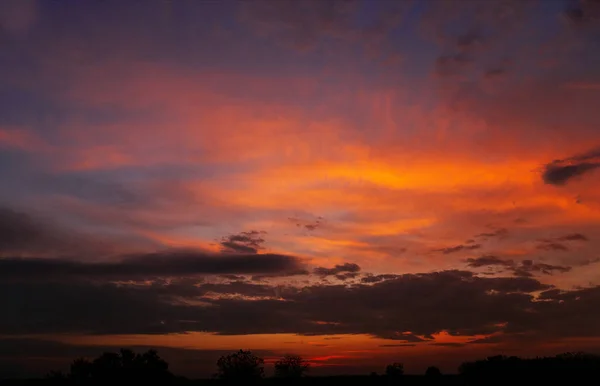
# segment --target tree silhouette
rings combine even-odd
[[[394,362],[394,363],[387,365],[385,372],[388,377],[396,378],[400,377],[404,374],[404,370],[403,365],[402,363]]]
[[[429,366],[431,367],[428,367],[425,373],[426,376],[431,377],[440,377],[442,374],[439,368],[434,366]]]
[[[70,372],[68,376],[72,380],[76,383],[85,383],[89,381],[92,377],[92,363],[88,360],[84,358],[79,358],[74,360],[70,367]]]
[[[301,356],[288,354],[274,364],[275,377],[295,378],[299,378],[310,369],[310,364],[304,360]]]
[[[70,367],[70,372],[68,376],[74,383],[83,384],[92,381],[106,383],[106,382],[129,381],[133,382],[142,381],[165,381],[171,378],[172,376],[168,369],[168,363],[159,357],[156,351],[150,350],[142,354],[137,354],[130,350],[122,349],[119,353],[109,352],[104,353],[92,361],[82,358],[74,360]]]
[[[261,379],[264,374],[264,367],[263,369],[264,360],[254,355],[249,351],[239,350],[238,352],[220,357],[217,363],[218,371],[216,375],[221,379],[228,381],[255,381]]]
[[[425,371],[425,375],[427,378],[428,379],[433,380],[437,380],[441,378],[442,377],[442,373],[439,368],[438,368],[434,366],[429,366]]]
[[[459,373],[467,380],[474,383],[484,380],[488,383],[505,383],[512,379],[538,382],[542,380],[552,382],[559,382],[572,384],[600,382],[600,356],[582,353],[566,353],[550,357],[540,357],[523,359],[515,356],[508,357],[499,355],[490,357],[486,359],[463,363],[459,368]]]

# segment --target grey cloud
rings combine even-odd
[[[514,262],[511,260],[503,260],[495,256],[489,255],[485,255],[487,256],[482,256],[478,258],[470,258],[466,260],[468,264],[467,265],[472,268],[478,268],[488,266],[499,266],[510,267],[514,266]]]
[[[526,328],[549,322],[539,305],[532,301],[531,292],[553,288],[530,278],[480,278],[467,271],[446,271],[435,273],[402,275],[395,279],[367,285],[315,285],[302,288],[266,286],[246,283],[216,284],[193,284],[189,282],[167,282],[148,285],[101,284],[87,281],[0,281],[0,334],[66,333],[119,334],[147,333],[152,334],[192,331],[206,331],[221,334],[296,333],[307,335],[322,334],[326,335],[363,333],[385,338],[415,342],[415,335],[428,335],[445,330],[457,335],[495,332],[497,323],[507,323]],[[219,294],[239,294],[243,297],[215,296]],[[531,314],[530,309],[539,309],[543,315]],[[248,301],[244,296],[261,297]],[[409,336],[402,331],[412,331]]]
[[[580,233],[567,234],[567,235],[550,238],[540,239],[540,244],[537,245],[537,249],[545,250],[550,251],[568,251],[570,248],[564,242],[581,241],[588,241],[588,238],[584,235]]]
[[[264,249],[265,239],[261,236],[267,233],[264,231],[260,231],[252,230],[250,231],[242,232],[238,234],[233,234],[223,238],[220,243],[223,252],[234,253],[238,252],[241,253],[258,253],[259,250]]]
[[[122,247],[120,240],[114,237],[109,237],[87,234],[72,230],[68,230],[64,226],[41,214],[37,213],[33,215],[17,210],[5,207],[0,207],[0,257],[5,256],[76,256],[80,258],[97,257],[116,253],[115,249]],[[135,237],[128,240],[130,245],[157,248],[157,243],[148,239]]]
[[[314,48],[324,36],[343,38],[350,38],[354,35],[351,24],[357,2],[353,0],[311,1],[299,2],[291,0],[274,1],[260,0],[244,3],[241,12],[241,18],[252,27],[253,31],[263,36],[276,39],[280,43],[290,46],[299,50],[306,50]]]
[[[473,250],[480,249],[482,245],[478,244],[467,244],[465,245],[461,244],[456,246],[439,249],[435,250],[436,251],[441,252],[444,254],[449,254],[459,252],[465,250]]]
[[[600,6],[597,1],[591,0],[582,0],[577,2],[573,1],[568,3],[569,5],[563,12],[563,14],[567,20],[571,22],[574,25],[581,26],[589,24],[600,20]]]
[[[385,280],[389,280],[394,279],[399,277],[399,275],[393,274],[383,274],[375,275],[371,274],[367,274],[362,278],[361,279],[361,283],[377,283]]]
[[[540,244],[535,248],[548,251],[568,251],[569,249],[568,247],[563,244],[555,242],[547,242]]]
[[[435,62],[435,70],[437,75],[442,76],[451,76],[456,75],[462,72],[465,68],[469,66],[473,63],[473,59],[467,54],[463,52],[457,52],[459,53],[443,55],[437,58]]]
[[[295,227],[303,228],[308,231],[314,231],[321,227],[322,226],[324,222],[324,218],[322,216],[318,216],[315,220],[308,221],[293,217],[289,218],[287,218],[297,226]]]
[[[547,184],[555,185],[559,186],[564,185],[576,177],[586,174],[600,167],[600,149],[596,149],[584,154],[574,156],[564,159],[555,160],[545,165],[542,175],[543,181]]]
[[[570,234],[563,236],[559,237],[558,240],[565,241],[586,241],[590,240],[584,235],[579,233],[572,233],[574,234]]]
[[[503,68],[493,68],[484,72],[484,78],[488,79],[492,79],[499,78],[507,74],[507,70]]]
[[[496,237],[503,238],[507,236],[509,232],[508,229],[504,228],[499,228],[491,232],[484,232],[476,235],[475,237],[487,238]]]
[[[0,258],[0,278],[14,280],[66,279],[70,278],[111,280],[126,280],[176,276],[190,276],[206,274],[251,274],[284,272],[299,269],[301,265],[299,260],[292,256],[273,254],[217,254],[196,250],[165,250],[167,251],[126,256],[114,261],[89,262],[54,258]]]
[[[20,253],[24,251],[35,252],[60,252],[64,253],[69,250],[78,249],[81,243],[79,239],[80,236],[74,234],[69,236],[50,224],[19,211],[7,208],[0,207],[0,253],[4,254],[9,253]]]
[[[341,265],[336,265],[332,268],[317,267],[313,271],[314,274],[324,277],[327,276],[337,275],[345,273],[356,273],[360,271],[360,266],[354,263],[345,263]]]
[[[305,276],[310,275],[309,271],[305,269],[295,269],[291,270],[288,270],[281,272],[265,274],[251,276],[251,281],[264,281],[265,279],[274,278],[290,277],[297,276]]]
[[[436,343],[430,343],[430,345],[446,347],[464,347],[465,345],[464,343],[450,342],[440,342]]]
[[[500,267],[512,272],[515,276],[524,277],[532,277],[534,273],[540,273],[550,275],[555,272],[564,273],[570,271],[572,267],[555,265],[543,263],[537,263],[532,260],[522,260],[520,264],[515,262],[512,260],[503,260],[495,256],[488,255],[477,258],[470,258],[466,260],[467,266],[471,268],[494,267]]]
[[[349,279],[353,279],[359,276],[361,274],[358,272],[346,272],[344,273],[343,273],[335,275],[335,277],[339,280],[344,281]]]

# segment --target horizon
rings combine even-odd
[[[122,347],[156,348],[177,374],[201,378],[212,374],[219,355],[246,348],[265,358],[268,366],[283,354],[298,354],[310,362],[315,375],[382,373],[387,363],[403,362],[407,373],[422,374],[430,365],[452,374],[462,362],[500,354],[530,357],[580,351],[600,354],[600,3],[589,0],[396,0],[343,0],[103,1],[0,0],[0,182],[0,377],[41,375],[68,365],[76,356],[93,356]]]

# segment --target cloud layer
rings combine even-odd
[[[0,71],[0,238],[1,334],[76,333],[80,341],[108,334],[155,334],[147,342],[159,342],[168,332],[205,331],[206,348],[217,349],[264,344],[263,349],[307,347],[329,367],[356,365],[361,350],[382,363],[406,349],[418,359],[439,351],[468,353],[521,348],[523,339],[531,339],[532,354],[554,345],[594,346],[600,239],[600,129],[599,11],[595,1],[296,1],[208,2],[101,2],[56,6],[40,1],[8,1],[0,4]],[[321,334],[352,334],[332,341],[309,338]],[[288,341],[303,341],[304,346],[286,346]]]

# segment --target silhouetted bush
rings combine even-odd
[[[486,359],[463,363],[459,368],[459,373],[469,381],[478,382],[482,380],[499,383],[505,382],[509,380],[534,380],[538,382],[542,380],[557,380],[573,382],[578,379],[584,379],[588,382],[598,382],[600,378],[600,356],[581,353],[566,353],[551,357],[539,357],[528,359],[523,359],[513,356],[509,357],[500,355],[490,357]]]
[[[254,355],[249,351],[239,350],[238,352],[223,356],[217,361],[217,369],[218,367],[217,377],[228,382],[251,382],[259,380],[263,377],[264,373],[264,367],[263,369],[264,360]]]
[[[297,355],[286,355],[280,360],[275,363],[274,368],[274,372],[276,377],[285,378],[299,378],[303,376],[310,368],[310,364]]]
[[[428,377],[434,378],[433,377],[437,378],[441,377],[442,374],[439,368],[434,366],[429,366],[424,374]]]
[[[397,378],[401,377],[404,373],[404,368],[402,363],[401,363],[396,362],[391,364],[387,365],[385,372],[388,377],[393,378]]]
[[[82,358],[74,360],[71,365],[69,374],[65,376],[60,372],[51,372],[47,378],[54,381],[67,380],[76,384],[103,383],[109,383],[121,381],[130,382],[141,382],[152,381],[163,382],[169,380],[173,377],[168,368],[168,363],[159,357],[156,351],[150,350],[141,354],[137,354],[130,350],[122,349],[119,353],[109,352],[104,353],[92,361]]]

